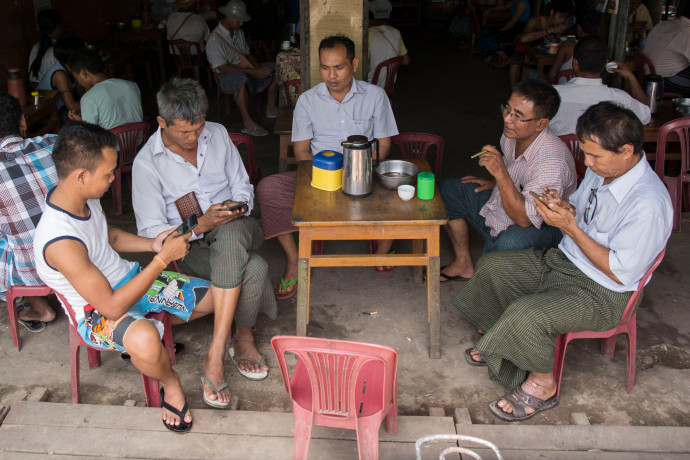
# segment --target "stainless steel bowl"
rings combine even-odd
[[[690,106],[677,106],[675,109],[677,114],[682,117],[690,117]]]
[[[397,187],[401,185],[415,184],[417,180],[417,176],[419,169],[416,165],[410,162],[402,160],[388,160],[380,163],[380,164],[376,169],[376,176],[383,187],[390,189],[397,190]]]
[[[690,98],[674,98],[672,101],[674,107],[677,114],[682,117],[686,117],[690,116]]]

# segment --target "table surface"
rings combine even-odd
[[[340,190],[330,192],[311,187],[312,161],[304,161],[299,163],[297,171],[297,185],[293,210],[293,223],[297,226],[328,226],[359,225],[372,226],[399,222],[408,225],[427,225],[431,223],[444,224],[447,220],[447,213],[437,189],[432,200],[422,200],[416,197],[408,201],[401,200],[396,191],[382,187],[375,178],[374,190],[372,194],[363,198],[353,198],[345,196]],[[430,171],[429,163],[424,160],[409,160],[419,167],[421,171]]]
[[[652,114],[650,122],[645,126],[645,130],[653,129],[658,132],[658,129],[666,123],[670,121],[681,117],[676,114],[675,110],[670,99],[664,99],[661,105],[661,109],[658,113]]]
[[[555,59],[556,53],[552,54],[539,50],[535,47],[537,43],[532,42],[524,44],[525,49],[527,54],[534,62],[538,69],[543,71],[545,66],[552,65]]]
[[[48,133],[58,133],[60,122],[57,112],[56,105],[58,94],[56,90],[39,90],[39,106],[34,106],[32,96],[27,97],[27,105],[22,108],[22,113],[25,119],[27,127],[27,134],[31,136],[42,135]]]

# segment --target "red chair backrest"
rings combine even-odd
[[[562,70],[558,72],[554,79],[553,85],[559,84],[560,79],[565,77],[566,81],[568,81],[576,76],[572,69],[565,69],[567,70]]]
[[[298,98],[301,93],[301,79],[294,79],[283,82],[284,91],[285,95],[285,101],[287,106],[290,107],[294,105],[292,98],[293,92]]]
[[[252,184],[256,185],[261,178],[261,174],[260,169],[256,166],[255,159],[253,139],[248,135],[237,133],[228,133],[231,140],[235,146],[239,148],[240,145],[244,144],[247,151],[247,161],[245,164],[245,168]]]
[[[119,147],[119,168],[132,164],[140,146],[144,144],[148,138],[149,123],[145,122],[136,122],[118,126],[109,130],[116,136]]]
[[[179,55],[179,62],[178,66],[183,67],[194,67],[195,65],[192,60],[192,49],[194,49],[196,56],[203,60],[203,55],[201,51],[201,47],[199,43],[185,40],[171,40],[169,43],[172,47],[176,55]],[[202,65],[201,61],[196,65]]]
[[[273,60],[270,50],[266,43],[260,40],[256,40],[252,42],[250,49],[251,54],[256,58],[259,63],[275,61]]]
[[[397,73],[403,59],[400,55],[382,62],[377,66],[374,74],[371,83],[375,85],[377,84],[383,70],[384,69],[386,70],[385,75],[386,81],[385,79],[384,89],[391,100],[392,101],[394,97],[394,86]]]
[[[432,146],[436,146],[436,157],[435,168],[432,164],[434,174],[440,177],[442,164],[444,145],[444,141],[442,137],[433,134],[423,133],[401,133],[391,138],[392,143],[400,147],[403,159],[426,159],[429,148]]]
[[[575,163],[577,177],[578,186],[583,179],[585,175],[587,168],[584,162],[584,154],[579,147],[579,140],[576,134],[569,134],[558,136],[566,145],[569,149],[573,156]]]
[[[367,416],[390,407],[397,395],[397,351],[389,346],[309,337],[277,336],[270,341],[276,354],[286,390],[298,405],[322,417],[314,423],[327,424],[331,421],[337,426],[355,426],[357,417]],[[285,356],[287,352],[295,354],[298,359],[291,377]]]
[[[668,135],[672,132],[676,133],[680,140],[681,156],[681,175],[686,174],[689,168],[690,162],[690,117],[684,117],[665,123],[659,130],[657,140],[657,148],[655,162],[655,171],[662,180],[665,175],[665,159],[667,139]]]
[[[641,51],[635,49],[634,55],[634,59],[637,76],[640,86],[644,88],[644,76],[647,74],[656,74],[655,68],[653,64],[649,58]]]
[[[633,293],[628,302],[621,318],[620,324],[625,324],[630,320],[641,294],[642,294],[644,288],[652,274],[656,269],[664,258],[666,247],[664,247],[654,260],[651,266],[644,275],[638,284],[637,288]]]

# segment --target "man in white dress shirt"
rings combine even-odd
[[[195,80],[174,78],[162,86],[157,95],[159,127],[137,155],[133,167],[133,203],[139,236],[152,237],[183,222],[174,201],[192,192],[203,214],[198,217],[198,226],[192,230],[190,253],[177,263],[183,272],[211,281],[210,293],[216,305],[232,305],[229,315],[215,315],[214,337],[228,337],[233,318],[237,326],[229,352],[240,373],[249,380],[265,379],[269,370],[264,357],[255,346],[252,331],[259,313],[263,312],[272,319],[277,318],[277,307],[268,276],[268,265],[255,251],[264,241],[259,223],[249,215],[253,208],[253,189],[238,151],[230,140],[227,130],[222,125],[204,121],[209,104],[204,89]],[[230,392],[225,387],[225,373],[222,361],[213,368],[206,363],[205,401],[212,406],[228,406]],[[231,211],[226,208],[241,202],[247,203],[237,210]]]
[[[576,76],[566,83],[554,86],[561,97],[561,105],[556,115],[551,121],[550,127],[558,135],[574,134],[578,118],[591,106],[601,101],[612,101],[633,111],[643,124],[649,123],[651,116],[648,99],[632,71],[623,63],[615,61],[619,67],[613,71],[621,76],[629,83],[631,94],[619,89],[609,87],[602,82],[601,75],[606,65],[608,52],[607,47],[599,38],[590,35],[580,40],[575,46],[573,54],[573,70]]]

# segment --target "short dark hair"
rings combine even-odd
[[[103,61],[96,51],[86,48],[72,53],[68,61],[68,65],[71,71],[78,74],[82,69],[87,71],[93,75],[103,73],[104,69]]]
[[[534,116],[540,118],[547,118],[550,120],[555,116],[559,108],[561,100],[559,94],[552,85],[542,80],[530,79],[519,83],[514,87],[513,92],[529,100],[533,105]]]
[[[600,38],[593,36],[587,36],[578,41],[574,47],[573,56],[578,62],[580,71],[591,74],[601,74],[605,67],[607,62],[608,52],[607,46]]]
[[[342,35],[335,35],[324,38],[320,43],[318,51],[320,56],[320,51],[323,49],[331,49],[338,45],[343,45],[346,49],[346,56],[349,61],[352,62],[355,56],[355,45],[353,41],[346,36]]]
[[[579,14],[577,17],[577,23],[585,34],[590,35],[597,35],[600,24],[601,18],[601,13],[593,9],[587,9]]]
[[[59,179],[63,179],[75,170],[81,168],[94,171],[103,159],[102,149],[108,147],[117,148],[117,139],[111,132],[97,125],[85,122],[73,122],[67,124],[60,130],[58,138],[53,148],[52,157],[57,170]]]
[[[85,49],[86,45],[86,40],[82,38],[71,36],[73,37],[63,37],[57,40],[53,47],[53,53],[56,59],[63,65],[67,64],[72,54],[80,50]]]
[[[20,130],[19,124],[22,113],[18,100],[6,92],[2,91],[0,94],[0,136],[3,137],[19,134]]]
[[[632,145],[636,154],[642,154],[644,135],[644,128],[638,117],[630,110],[609,101],[604,101],[590,107],[578,118],[576,129],[576,133],[580,141],[585,140],[595,142],[608,151],[621,154],[621,149],[628,144]]]

